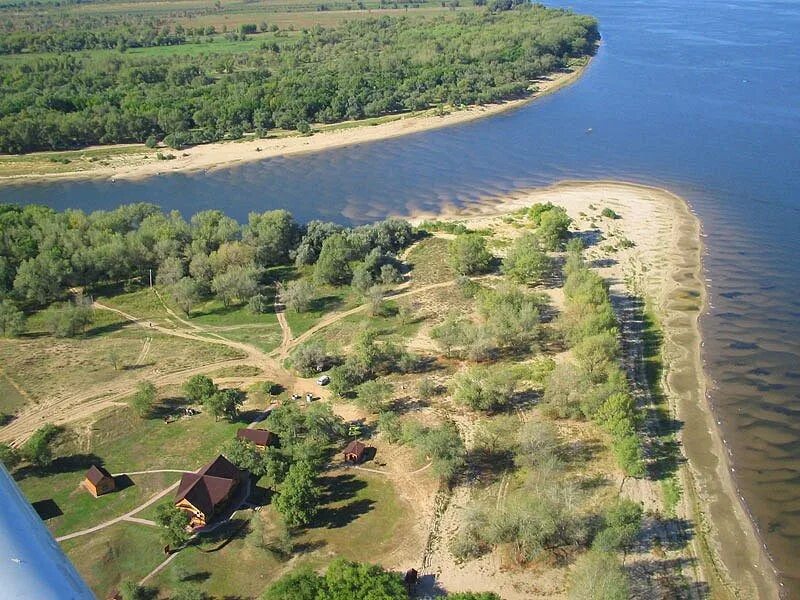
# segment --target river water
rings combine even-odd
[[[582,80],[569,88],[513,112],[455,127],[317,154],[252,163],[207,174],[173,174],[132,182],[68,182],[0,187],[0,201],[39,202],[57,207],[104,208],[131,201],[148,201],[189,214],[205,208],[221,208],[241,220],[250,211],[285,206],[301,220],[316,218],[356,222],[471,202],[565,179],[620,179],[664,186],[688,199],[704,224],[711,308],[702,321],[708,374],[713,382],[709,397],[730,450],[738,486],[792,597],[800,595],[800,245],[800,2],[786,1],[579,0],[553,3],[598,16],[604,45]]]

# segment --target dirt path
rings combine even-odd
[[[330,313],[322,318],[313,326],[297,337],[291,340],[286,346],[281,348],[279,355],[285,359],[289,352],[309,339],[321,330],[326,328],[348,317],[368,309],[369,304],[363,304],[346,311]],[[423,293],[435,289],[449,287],[455,285],[455,280],[444,282],[424,286],[419,288],[408,290],[412,283],[407,282],[389,292],[385,297],[387,299],[395,300]]]
[[[142,365],[148,354],[151,346],[152,341],[152,337],[147,337],[139,354],[134,362],[136,366]]]
[[[280,295],[283,289],[282,285],[278,282],[274,305],[274,311],[282,333],[282,338],[280,346],[277,350],[280,356],[286,356],[288,353],[288,347],[293,338],[292,332],[285,315],[286,308],[284,304],[279,301]]]

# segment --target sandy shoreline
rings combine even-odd
[[[175,160],[157,160],[153,158],[158,150],[150,152],[151,159],[144,160],[140,145],[130,147],[138,152],[120,160],[118,164],[62,173],[11,175],[0,176],[0,185],[63,180],[88,179],[133,180],[169,173],[209,171],[271,158],[311,153],[402,136],[465,123],[518,108],[554,92],[578,80],[592,62],[587,65],[551,75],[534,83],[538,89],[526,98],[501,103],[455,110],[442,116],[435,116],[430,113],[399,115],[395,120],[374,124],[353,122],[351,127],[318,132],[309,136],[295,136],[234,142],[222,142],[199,145],[179,151],[167,149],[159,149],[165,154],[176,155]]]
[[[610,207],[621,216],[620,220],[596,219],[606,238],[615,231],[636,243],[632,249],[616,251],[613,255],[615,264],[597,269],[611,283],[612,291],[627,291],[634,271],[639,273],[638,285],[658,316],[664,335],[663,345],[664,365],[663,385],[673,417],[683,424],[679,437],[688,461],[679,471],[684,490],[678,513],[693,522],[695,531],[690,543],[691,557],[699,563],[701,570],[698,580],[708,582],[712,591],[730,597],[779,598],[778,581],[774,567],[738,493],[730,468],[727,451],[707,398],[707,380],[704,371],[700,317],[708,308],[702,260],[701,224],[685,200],[667,190],[622,182],[564,182],[547,188],[518,192],[504,199],[489,199],[463,210],[448,210],[441,214],[418,214],[413,220],[435,217],[464,220],[476,226],[535,202],[551,202],[564,207],[584,230],[594,210]]]

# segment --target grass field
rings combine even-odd
[[[116,384],[126,381],[134,382],[138,380],[205,364],[241,357],[240,351],[218,344],[211,344],[160,334],[135,326],[124,326],[119,322],[113,321],[104,325],[105,331],[90,334],[83,338],[59,339],[43,336],[0,341],[0,360],[19,386],[36,402],[87,391],[87,382],[97,388],[98,396],[104,392],[103,385]],[[114,369],[111,358],[116,355],[118,368]]]
[[[40,476],[32,475],[17,481],[21,488],[31,502],[53,501],[62,514],[45,519],[45,523],[56,537],[94,526],[102,522],[119,516],[146,502],[149,498],[166,488],[181,476],[174,474],[155,473],[130,477],[132,484],[125,483],[129,487],[95,498],[81,485],[85,472],[87,454],[57,462],[56,468],[73,469]],[[44,517],[50,516],[46,507],[39,512]],[[66,464],[72,463],[70,467],[62,466]]]
[[[280,531],[280,518],[270,506],[258,512],[242,511],[226,533],[238,531],[227,545],[219,549],[222,533],[207,540],[198,547],[183,551],[153,582],[162,592],[177,589],[184,581],[200,581],[202,589],[214,597],[255,597],[272,581],[278,578],[284,571],[301,564],[308,564],[315,568],[324,566],[334,557],[339,556],[353,560],[373,562],[380,556],[385,556],[404,544],[405,538],[402,523],[409,513],[408,508],[398,500],[391,483],[382,476],[368,472],[335,470],[323,473],[319,481],[324,493],[323,504],[315,521],[291,540],[297,557],[289,565],[267,547],[275,544]]]
[[[63,546],[67,555],[98,597],[105,598],[124,580],[138,581],[164,560],[163,549],[158,529],[137,524],[121,522],[90,536],[66,541]]]

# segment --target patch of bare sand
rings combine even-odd
[[[428,112],[399,115],[397,119],[376,124],[354,122],[351,127],[319,131],[309,136],[290,136],[278,138],[204,144],[178,151],[163,150],[176,156],[171,160],[153,160],[155,149],[148,160],[140,153],[127,157],[117,156],[109,165],[100,165],[77,172],[0,176],[0,183],[27,180],[44,180],[85,178],[136,179],[177,172],[208,171],[275,157],[311,153],[406,135],[468,122],[517,108],[566,86],[577,80],[587,67],[580,67],[547,76],[534,82],[535,91],[525,98],[506,102],[456,110],[440,116]]]
[[[705,306],[706,293],[702,276],[700,224],[684,200],[665,190],[635,184],[602,182],[567,182],[547,188],[519,193],[504,199],[488,199],[467,209],[452,209],[441,215],[415,215],[415,222],[431,217],[456,219],[473,228],[492,227],[498,236],[514,238],[519,230],[502,219],[505,215],[538,202],[549,202],[564,207],[590,242],[586,254],[595,269],[610,282],[612,294],[642,294],[650,301],[664,329],[664,386],[673,416],[685,425],[679,437],[689,461],[681,470],[681,479],[685,492],[678,508],[678,517],[691,520],[696,526],[691,542],[680,559],[687,560],[683,574],[701,590],[701,580],[706,579],[715,591],[746,597],[778,597],[775,572],[735,491],[724,448],[705,397],[706,381],[703,371],[698,319]],[[438,582],[448,590],[487,590],[487,581],[497,581],[493,588],[510,597],[530,597],[530,592],[506,590],[505,575],[496,570],[487,578],[488,563],[472,568],[463,569],[451,564],[442,566]],[[659,511],[662,505],[661,491],[653,481],[626,481],[622,493],[643,503],[646,510]],[[604,208],[612,208],[621,218],[611,219],[599,215]],[[461,503],[457,490],[452,501]]]

